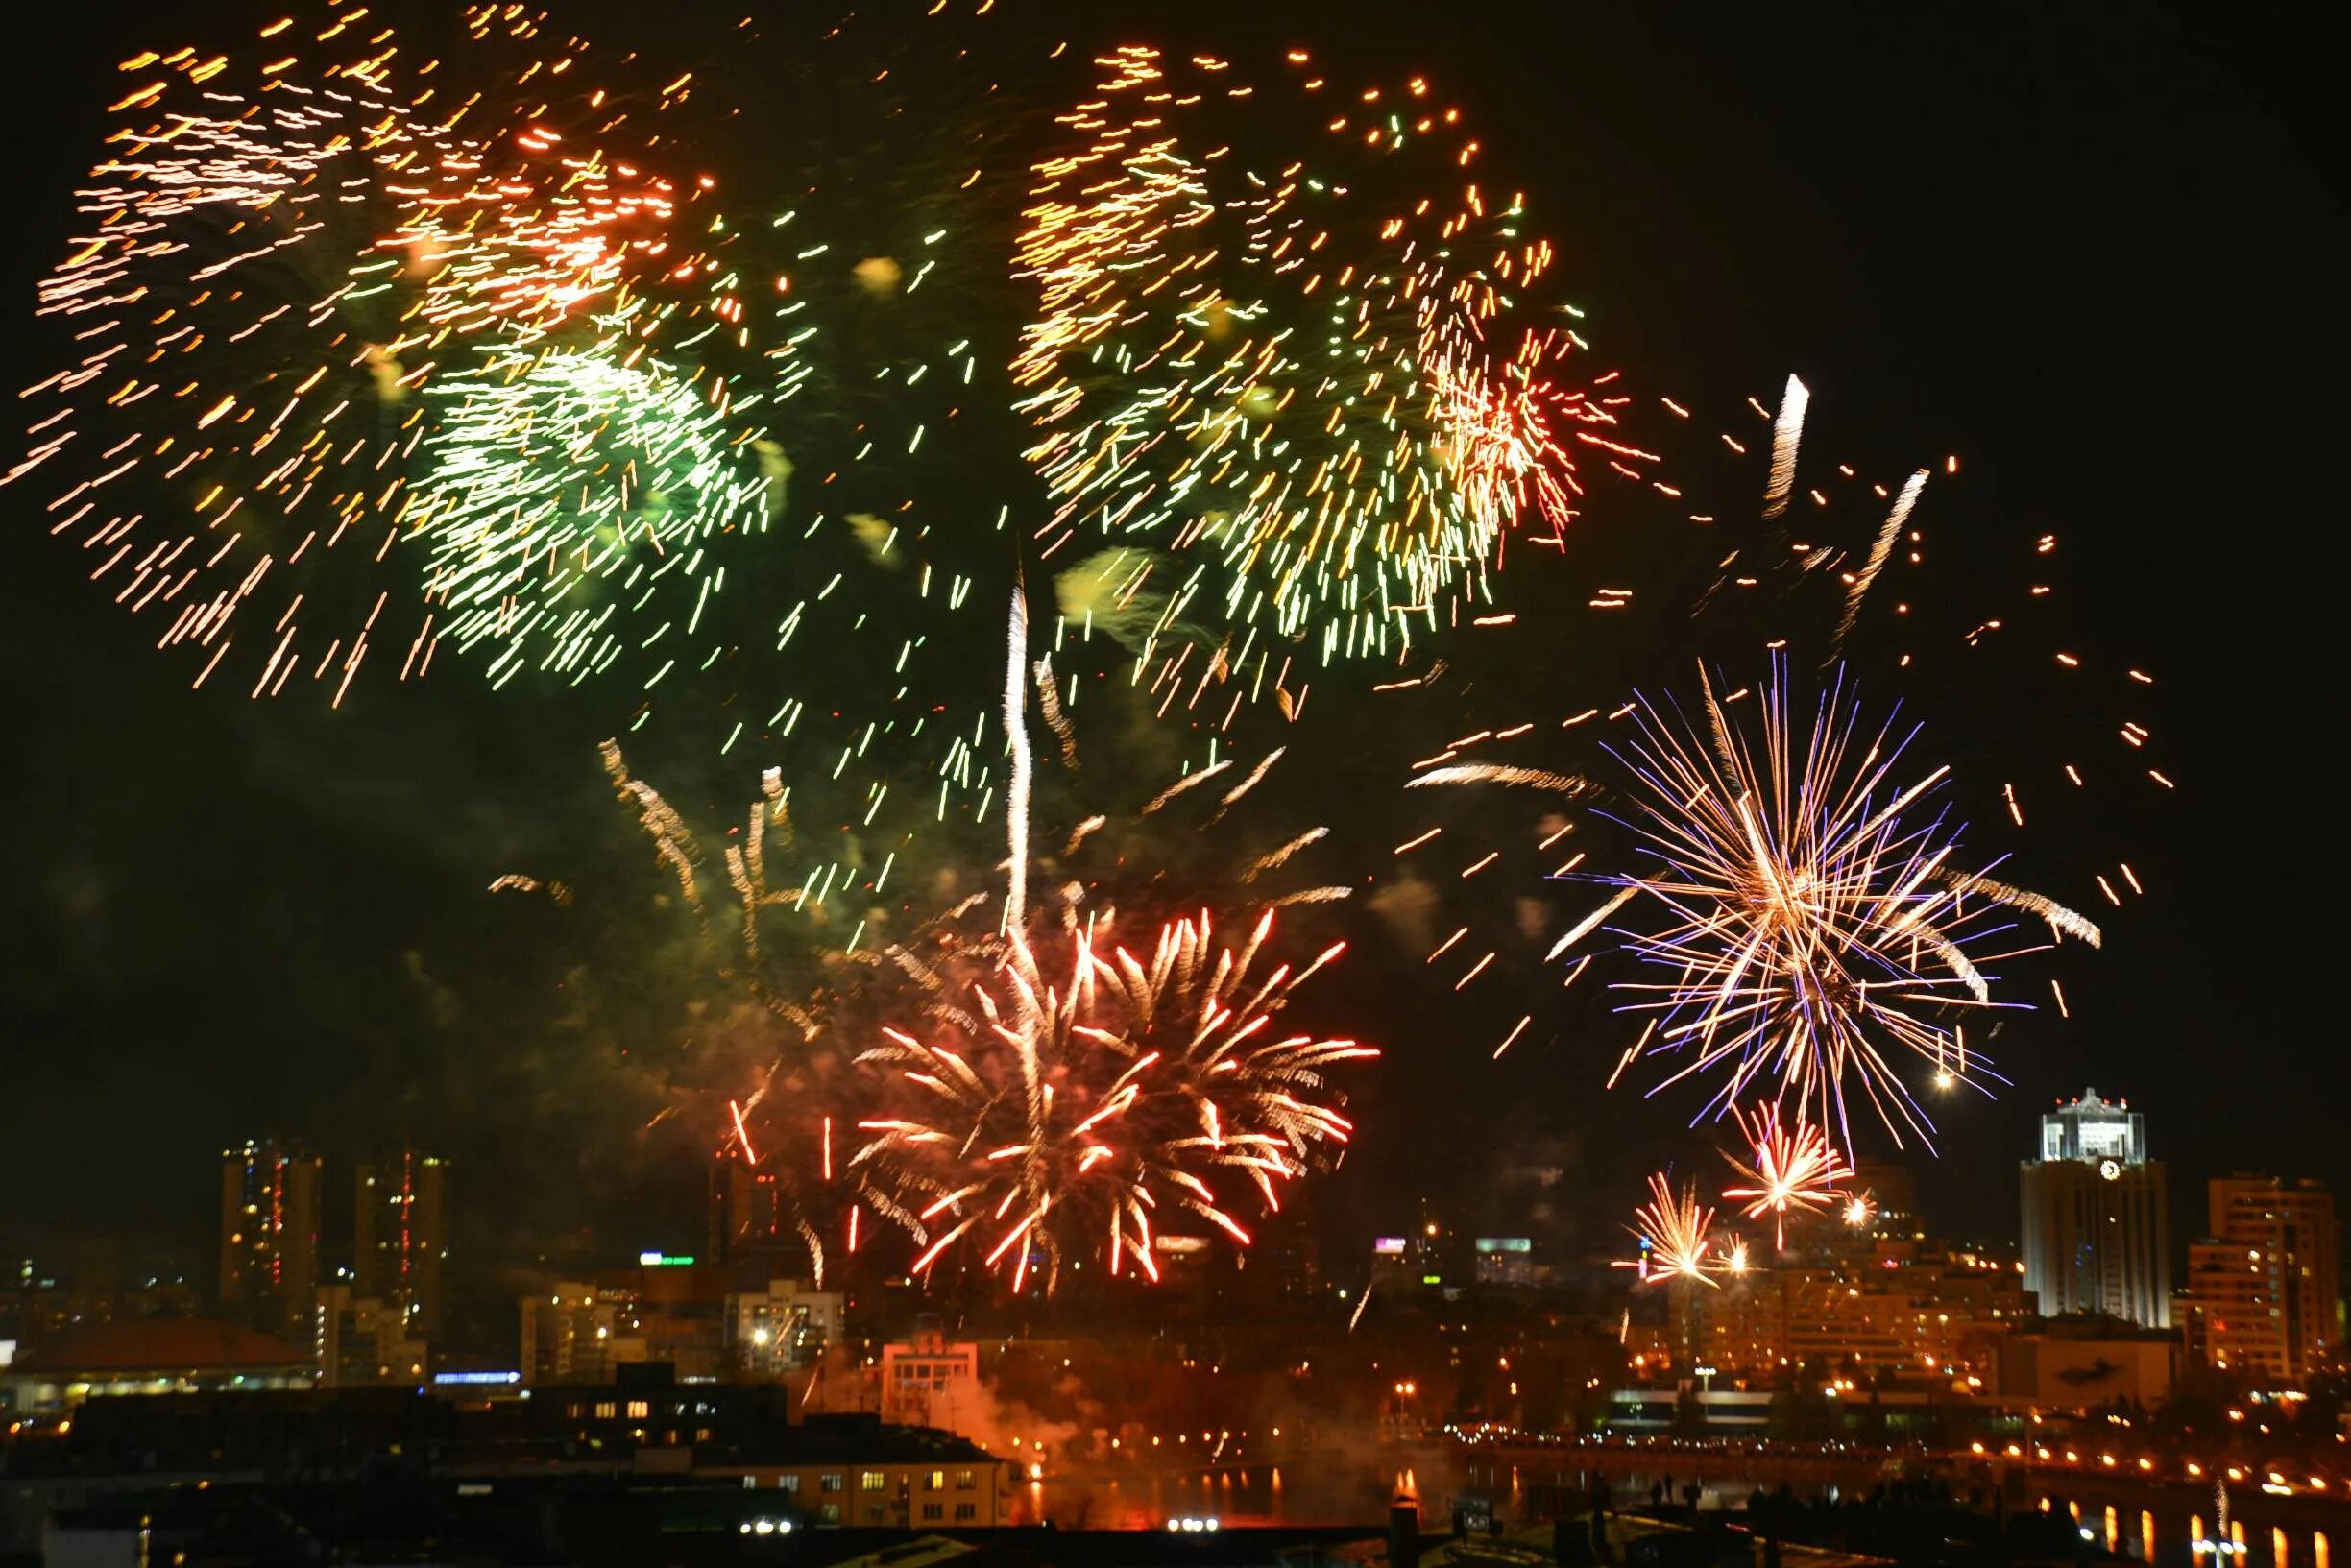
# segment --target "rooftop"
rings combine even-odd
[[[245,1372],[308,1368],[310,1357],[281,1340],[256,1331],[212,1319],[155,1317],[84,1326],[62,1333],[18,1354],[11,1370],[17,1374]]]

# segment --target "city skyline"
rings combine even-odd
[[[597,734],[552,708],[543,732],[515,731],[453,683],[429,705],[407,698],[373,697],[365,727],[182,692],[180,683],[128,648],[80,635],[94,612],[65,562],[45,556],[12,578],[33,597],[23,608],[27,623],[48,628],[39,638],[13,639],[12,658],[44,660],[31,650],[74,644],[79,652],[61,672],[12,666],[33,702],[22,712],[39,754],[62,757],[82,712],[129,701],[138,716],[116,732],[90,736],[88,764],[67,785],[61,777],[20,771],[14,786],[35,792],[16,808],[21,818],[67,825],[60,851],[14,863],[8,880],[22,928],[34,932],[10,1005],[27,1010],[11,1034],[41,1045],[29,1065],[28,1088],[71,1098],[78,1094],[75,1063],[142,1055],[174,1031],[164,1023],[183,1004],[209,1018],[251,1014],[246,1030],[265,1063],[263,1122],[305,1128],[319,1146],[346,1156],[384,1135],[374,1119],[385,1104],[421,1096],[410,1117],[452,1123],[415,1132],[473,1165],[477,1153],[500,1154],[491,1107],[525,1074],[552,1074],[561,1048],[533,1018],[561,977],[539,969],[516,995],[515,917],[477,891],[497,875],[523,863],[546,865],[567,843],[610,841],[584,858],[596,867],[636,865],[635,850],[609,830],[592,749]],[[2225,1115],[2187,1117],[2191,1106],[2210,1105],[2209,1091],[2165,1063],[2197,1058],[2204,1039],[2250,1032],[2286,1058],[2280,1071],[2291,1071],[2319,1032],[2295,1021],[2286,995],[2193,958],[2217,947],[2202,922],[2224,904],[2214,898],[2225,861],[2181,855],[2175,864],[2142,863],[2162,899],[2142,906],[2145,931],[2117,936],[2118,959],[2081,966],[2068,980],[2073,1019],[2056,1019],[2049,1006],[2017,1025],[2033,1042],[2017,1059],[2033,1066],[1994,1102],[1958,1105],[1945,1141],[1951,1160],[1920,1170],[1921,1181],[1956,1208],[1977,1205],[1982,1224],[2006,1206],[1958,1173],[1987,1159],[2002,1160],[2038,1103],[2074,1082],[2130,1082],[2139,1101],[2170,1112],[2180,1156],[2212,1170],[2226,1164],[2225,1130],[2276,1111],[2276,1098],[2252,1083],[2222,1085]],[[1793,364],[1832,389],[1814,365],[1851,365],[1844,378],[1876,386],[1900,376],[1914,355],[1870,356],[1870,330],[1903,324],[1894,340],[1925,349],[1942,341],[1920,324],[1956,306],[1975,313],[1951,335],[2023,346],[2049,337],[2055,308],[2014,293],[1970,305],[1962,278],[1908,241],[1928,222],[1914,203],[1888,195],[1869,196],[1878,163],[1857,148],[1819,164],[1817,205],[1855,199],[1877,217],[1850,223],[1855,236],[1891,224],[1890,235],[1846,261],[1819,247],[1789,257],[1768,280],[1776,302],[1802,306],[1769,325],[1728,321],[1742,335],[1729,350],[1735,385],[1763,392]],[[1453,1023],[1442,1006],[1394,998],[1382,1011],[1402,1025],[1386,1073],[1361,1090],[1390,1130],[1365,1149],[1418,1145],[1486,1186],[1508,1180],[1514,1172],[1497,1167],[1500,1149],[1540,1149],[1527,1165],[1586,1164],[1579,1189],[1604,1165],[1617,1170],[1611,1199],[1595,1202],[1585,1223],[1595,1231],[1639,1190],[1631,1170],[1648,1150],[1597,1152],[1588,1146],[1600,1129],[1573,1113],[1600,1068],[1576,1068],[1595,1048],[1588,1040],[1534,1050],[1523,1042],[1493,1069],[1488,1106],[1450,1114],[1440,1126],[1406,1131],[1437,1098],[1426,1091],[1451,1078]],[[2063,462],[2051,451],[2027,468],[2021,442],[1992,439],[1980,411],[2021,395],[2035,399],[2016,411],[2028,426],[2042,410],[2102,404],[2101,354],[2130,353],[2131,317],[2119,301],[2114,315],[2093,314],[2100,346],[2040,374],[2059,380],[2019,382],[1991,366],[1954,374],[1947,391],[1932,393],[1923,377],[1908,394],[1903,449],[1922,439],[1957,448],[2001,504],[2047,511],[2082,529],[2098,559],[2113,561],[2128,536],[2097,532],[2149,511],[2145,466]],[[2143,616],[2124,615],[2107,636],[2166,626],[2200,654],[2174,656],[2164,672],[2194,708],[2218,712],[2218,704],[2195,700],[2209,661],[2216,693],[2244,687],[2232,671],[2291,663],[2232,651],[2239,636],[2281,638],[2291,615],[2213,623],[2192,552],[2160,552],[2141,565],[2150,573]],[[1726,98],[1717,122],[1669,132],[1654,110],[1638,122],[1698,203],[1745,210],[1721,174],[1711,174],[1713,135],[1769,132],[1788,173],[1822,141],[1833,117],[1826,110],[1770,110],[1742,92]],[[184,758],[191,822],[236,824],[253,851],[234,850],[221,833],[181,831],[127,858],[94,832],[98,822],[128,820],[121,810],[65,808],[70,795],[134,787],[140,755],[157,746]],[[186,890],[221,886],[254,853],[270,909],[332,911],[290,944],[269,942],[245,909],[206,910]],[[1690,307],[1703,295],[1696,282],[1637,284],[1631,269],[1619,282],[1626,331]],[[504,1069],[513,1082],[484,1077],[454,1060],[477,1049],[445,1037],[451,1028],[496,1030],[545,1055],[520,1055]],[[1382,1161],[1352,1160],[1327,1208],[1341,1212],[1356,1204],[1355,1184],[1372,1181],[1360,1205],[1368,1227],[1371,1211],[1399,1197],[1409,1180],[1375,1170]],[[173,1104],[217,1103],[220,1094],[183,1050],[152,1063]],[[8,1142],[37,1169],[85,1165],[85,1158],[36,1119]],[[210,1140],[174,1117],[157,1120],[126,1142],[135,1162]],[[1601,209],[1632,233],[1651,229],[1612,176],[1580,169],[1560,179],[1599,179]],[[2053,175],[2010,195],[2020,216],[2048,217],[2078,183]],[[579,1121],[579,1132],[599,1144],[600,1164],[633,1156],[628,1127]],[[2155,302],[2197,293],[2196,277],[2157,271],[2130,287]],[[1544,114],[1516,77],[1505,71],[1492,87],[1515,117]],[[241,933],[224,950],[171,934],[224,918]],[[2219,490],[2224,465],[2216,465],[2183,516],[2227,510]],[[2169,990],[2151,977],[2200,974],[2181,1010],[2149,1002]],[[1638,1134],[1659,1155],[1672,1154],[1677,1142],[1670,1112]],[[2290,1139],[2321,1163],[2335,1161],[2334,1145],[2307,1123]],[[33,243],[18,252],[12,277],[25,292],[48,247]],[[2135,267],[2188,267],[2157,246],[2132,246]],[[1977,63],[1953,62],[1941,80],[1953,94],[1972,86]],[[1835,281],[1857,274],[1898,298],[1854,297]],[[2222,793],[2190,813],[2210,820],[2242,816]],[[471,760],[441,778],[419,768],[417,760],[453,756]],[[678,1209],[700,1206],[695,1178],[680,1173]],[[67,1193],[78,1195],[113,1177],[90,1166]],[[2159,102],[2165,85],[2125,74],[2126,88]],[[2266,120],[2236,125],[2244,145],[2271,133]],[[2230,790],[2225,767],[2193,782],[2198,790]],[[1510,1121],[1508,1137],[1492,1138],[1481,1124],[1497,1110]],[[1689,68],[1721,73],[1728,69],[1710,48]],[[1996,166],[1988,150],[1970,165],[1979,185]],[[2287,1097],[2282,1114],[2290,1119],[2314,1115],[2297,1097]],[[72,176],[61,145],[53,180],[61,190]],[[1570,187],[1553,203],[1574,211],[1587,194]],[[252,838],[253,807],[264,801],[265,836]],[[2225,1003],[2200,1000],[2206,987],[2235,988]],[[2120,407],[2099,416],[2121,430],[2130,417]],[[182,1235],[202,1221],[192,1210],[171,1229]],[[1803,52],[1792,40],[1774,47],[1793,64]],[[2341,1186],[2347,1172],[2339,1167],[2312,1170]],[[107,974],[135,978],[127,988],[102,983]],[[263,978],[291,965],[295,982]],[[706,794],[716,805],[733,794],[715,785]],[[616,972],[613,983],[635,986],[637,977]],[[561,1217],[549,1213],[535,1223],[559,1227]],[[92,39],[86,57],[97,69],[99,47]],[[745,782],[763,760],[745,759]],[[93,1196],[91,1214],[109,1212]],[[2015,351],[1990,360],[2030,358]],[[2279,729],[2291,744],[2295,726]]]
[[[2252,941],[2336,881],[2316,630],[2332,573],[2293,553],[2323,515],[2346,212],[2320,60],[2282,9],[2051,4],[1675,11],[1329,0],[1106,8],[1086,0],[871,0],[836,13],[589,0],[207,12],[133,0],[45,16],[1,106],[20,196],[0,269],[12,449],[0,462],[0,687],[10,693],[0,893],[0,1561],[444,1561],[832,1567],[978,1551],[1013,1568],[1730,1561],[2321,1568],[2351,1542],[2351,1338],[2340,1256],[2351,1170],[2327,996]]]

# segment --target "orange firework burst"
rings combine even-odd
[[[1747,1201],[1743,1212],[1749,1218],[1775,1218],[1776,1247],[1785,1248],[1785,1222],[1791,1209],[1805,1213],[1819,1212],[1841,1197],[1836,1184],[1853,1173],[1824,1129],[1799,1120],[1791,1126],[1783,1122],[1776,1106],[1765,1105],[1752,1115],[1736,1112],[1737,1122],[1752,1146],[1751,1162],[1725,1155],[1737,1174],[1752,1185],[1724,1190],[1725,1199]]]
[[[1354,1041],[1275,1034],[1271,1024],[1295,990],[1344,950],[1336,944],[1301,967],[1255,968],[1275,929],[1269,909],[1238,946],[1218,940],[1206,912],[1164,926],[1142,957],[1111,943],[1104,926],[1066,932],[1066,962],[1042,960],[1029,939],[1008,942],[999,964],[961,986],[929,976],[936,990],[927,1039],[893,1027],[862,1059],[890,1069],[900,1087],[898,1111],[860,1122],[868,1140],[853,1158],[868,1181],[887,1187],[936,1235],[912,1266],[923,1274],[957,1241],[972,1237],[987,1268],[1006,1267],[1017,1292],[1036,1260],[1051,1290],[1064,1262],[1097,1245],[1113,1276],[1131,1267],[1155,1280],[1154,1236],[1181,1215],[1206,1221],[1245,1246],[1251,1237],[1234,1214],[1243,1194],[1277,1210],[1282,1185],[1303,1173],[1320,1151],[1346,1143],[1352,1125],[1329,1101],[1326,1069],[1378,1054]]]
[[[1699,1202],[1694,1180],[1676,1193],[1667,1174],[1659,1171],[1649,1177],[1650,1201],[1636,1210],[1636,1224],[1629,1228],[1641,1243],[1641,1255],[1635,1266],[1643,1284],[1662,1283],[1678,1279],[1693,1281],[1712,1289],[1716,1284],[1708,1275],[1713,1241],[1710,1233],[1714,1211]]]

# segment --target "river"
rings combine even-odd
[[[1595,1475],[1605,1476],[1620,1507],[1646,1502],[1652,1485],[1700,1484],[1702,1509],[1738,1509],[1758,1484],[1774,1488],[1784,1480],[1806,1501],[1866,1493],[1882,1467],[1879,1456],[1852,1453],[1821,1456],[1653,1448],[1532,1447],[1507,1450],[1441,1445],[1357,1448],[1201,1469],[1150,1469],[1052,1477],[1026,1484],[1015,1504],[1015,1523],[1051,1522],[1064,1529],[1165,1529],[1170,1519],[1213,1518],[1224,1526],[1372,1525],[1382,1522],[1397,1480],[1408,1479],[1421,1498],[1424,1528],[1443,1530],[1456,1494],[1490,1496],[1504,1523],[1515,1527],[1547,1515],[1562,1494],[1583,1495]],[[2199,1484],[2040,1467],[1996,1472],[1960,1456],[1951,1469],[1954,1485],[2001,1491],[2011,1508],[2039,1508],[2069,1515],[2094,1543],[2144,1562],[2187,1568],[2192,1541],[2215,1536],[2217,1494]],[[2270,1495],[2250,1484],[2231,1489],[2229,1537],[2242,1549],[2232,1568],[2330,1568],[2334,1544],[2351,1539],[2351,1501],[2311,1494]]]

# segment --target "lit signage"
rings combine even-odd
[[[639,1259],[640,1266],[651,1267],[691,1266],[697,1261],[692,1255],[676,1255],[654,1251],[640,1252]]]
[[[1404,1253],[1407,1245],[1406,1239],[1401,1237],[1381,1237],[1375,1239],[1373,1242],[1374,1255],[1382,1257],[1401,1257]]]
[[[493,1385],[497,1386],[515,1385],[521,1382],[520,1371],[461,1371],[435,1373],[432,1380],[436,1385],[448,1386]]]
[[[1499,1238],[1478,1238],[1475,1244],[1476,1250],[1481,1255],[1506,1254],[1531,1254],[1531,1239],[1516,1237]]]

